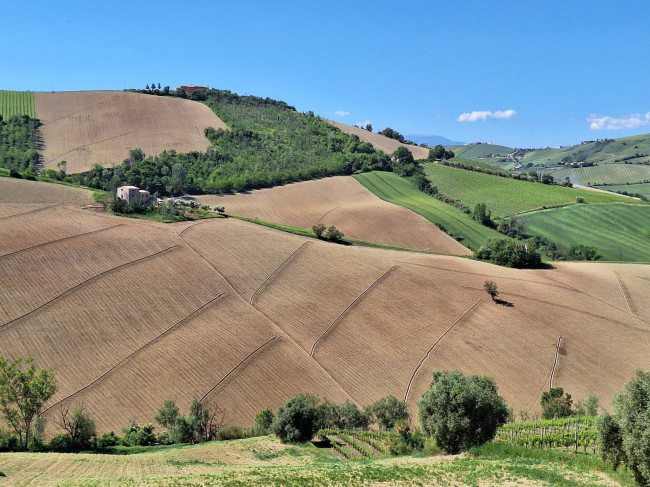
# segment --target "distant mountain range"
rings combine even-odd
[[[429,146],[433,147],[439,144],[444,146],[459,145],[463,145],[464,142],[453,141],[445,137],[436,135],[429,135],[416,134],[412,135],[405,135],[405,138],[419,144],[425,143]]]

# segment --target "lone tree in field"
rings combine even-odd
[[[460,371],[434,371],[430,387],[424,393],[418,403],[420,421],[425,432],[433,437],[438,445],[448,453],[455,454],[494,439],[497,429],[507,421],[509,413],[505,400],[498,394],[495,380],[489,377],[475,375],[465,377]]]
[[[498,290],[497,289],[497,284],[493,281],[485,281],[484,286],[485,291],[490,295],[493,301],[495,301],[499,294]]]
[[[44,369],[37,371],[32,358],[22,359],[16,359],[12,363],[0,356],[0,410],[7,424],[16,432],[21,449],[26,449],[29,443],[33,421],[40,415],[44,405],[52,396],[56,390],[56,382],[53,371]]]

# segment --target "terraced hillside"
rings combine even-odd
[[[0,191],[0,349],[7,358],[33,356],[40,367],[54,367],[60,385],[46,412],[51,419],[61,404],[84,404],[97,420],[99,431],[120,430],[131,417],[148,423],[163,400],[172,396],[184,410],[193,397],[222,405],[229,421],[249,425],[260,408],[275,407],[297,392],[313,392],[339,402],[349,398],[364,406],[387,394],[406,397],[412,407],[428,384],[432,369],[451,368],[493,376],[514,410],[537,410],[541,393],[551,384],[564,387],[577,399],[596,393],[605,405],[636,368],[650,368],[650,309],[644,305],[650,298],[650,268],[642,265],[558,264],[555,270],[518,271],[466,259],[339,245],[308,239],[232,219],[216,219],[168,225],[98,214],[67,205],[33,204],[23,212]],[[485,279],[495,280],[508,307],[491,302],[483,288]]]
[[[96,163],[106,167],[121,163],[129,154],[129,149],[140,148],[148,155],[155,155],[165,151],[174,150],[178,152],[205,151],[210,144],[203,132],[206,127],[225,128],[225,124],[205,105],[184,99],[114,91],[85,91],[81,92],[40,92],[35,94],[37,116],[43,124],[40,129],[44,140],[44,148],[41,152],[44,168],[57,169],[57,163],[67,160],[67,173],[87,172]]]
[[[271,189],[255,190],[251,192],[220,196],[204,195],[196,197],[200,202],[214,205],[223,205],[230,214],[310,229],[315,224],[335,225],[349,237],[396,246],[454,254],[469,254],[468,249],[433,225],[423,217],[403,207],[383,201],[369,191],[351,177],[340,176],[297,183]]]
[[[388,154],[391,154],[396,151],[398,147],[403,146],[409,149],[415,159],[425,159],[428,157],[429,149],[413,145],[400,143],[399,141],[379,134],[370,132],[360,128],[329,120],[328,121],[329,123],[346,133],[358,136],[362,141],[370,143],[376,148]]]

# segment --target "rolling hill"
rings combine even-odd
[[[317,180],[297,183],[270,189],[255,190],[251,192],[232,195],[214,196],[204,195],[195,197],[202,203],[225,206],[226,211],[230,214],[310,229],[315,224],[335,225],[349,237],[396,246],[437,252],[457,254],[469,254],[468,249],[435,227],[423,217],[403,207],[385,202],[373,194],[351,177],[339,176]]]
[[[130,149],[140,148],[148,155],[155,155],[165,151],[174,150],[178,152],[205,151],[210,144],[204,134],[205,127],[226,128],[225,124],[205,105],[193,101],[172,97],[166,97],[116,91],[83,91],[79,92],[39,92],[34,94],[36,114],[43,124],[40,129],[43,137],[44,147],[41,153],[44,168],[57,169],[57,162],[67,161],[67,173],[87,172],[95,163],[107,167],[120,163],[128,157]]]
[[[339,402],[349,398],[364,406],[389,393],[407,399],[411,408],[429,383],[432,369],[450,368],[493,376],[514,410],[538,411],[540,393],[551,384],[565,387],[576,400],[595,393],[605,406],[636,368],[650,368],[650,310],[644,305],[650,298],[650,267],[632,264],[559,264],[552,270],[521,271],[456,257],[338,245],[302,237],[232,219],[216,219],[167,225],[81,210],[62,195],[60,201],[22,207],[0,191],[0,347],[7,358],[33,356],[40,367],[54,367],[60,388],[48,405],[47,415],[52,418],[61,404],[84,405],[97,421],[99,431],[120,430],[131,417],[148,423],[164,399],[173,397],[183,410],[194,397],[223,406],[229,422],[249,425],[260,408],[275,407],[297,392],[313,392]],[[502,296],[512,307],[492,303],[482,287],[486,279],[497,281]]]
[[[403,146],[409,149],[415,159],[426,159],[430,149],[408,144],[403,144],[396,140],[376,133],[370,132],[360,128],[344,124],[336,121],[328,120],[330,124],[346,133],[358,136],[362,141],[370,143],[376,148],[388,154],[391,154],[396,151],[398,147]]]

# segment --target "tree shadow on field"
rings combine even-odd
[[[507,307],[514,307],[514,304],[505,300],[499,299],[500,298],[495,298],[494,301],[496,304]]]

